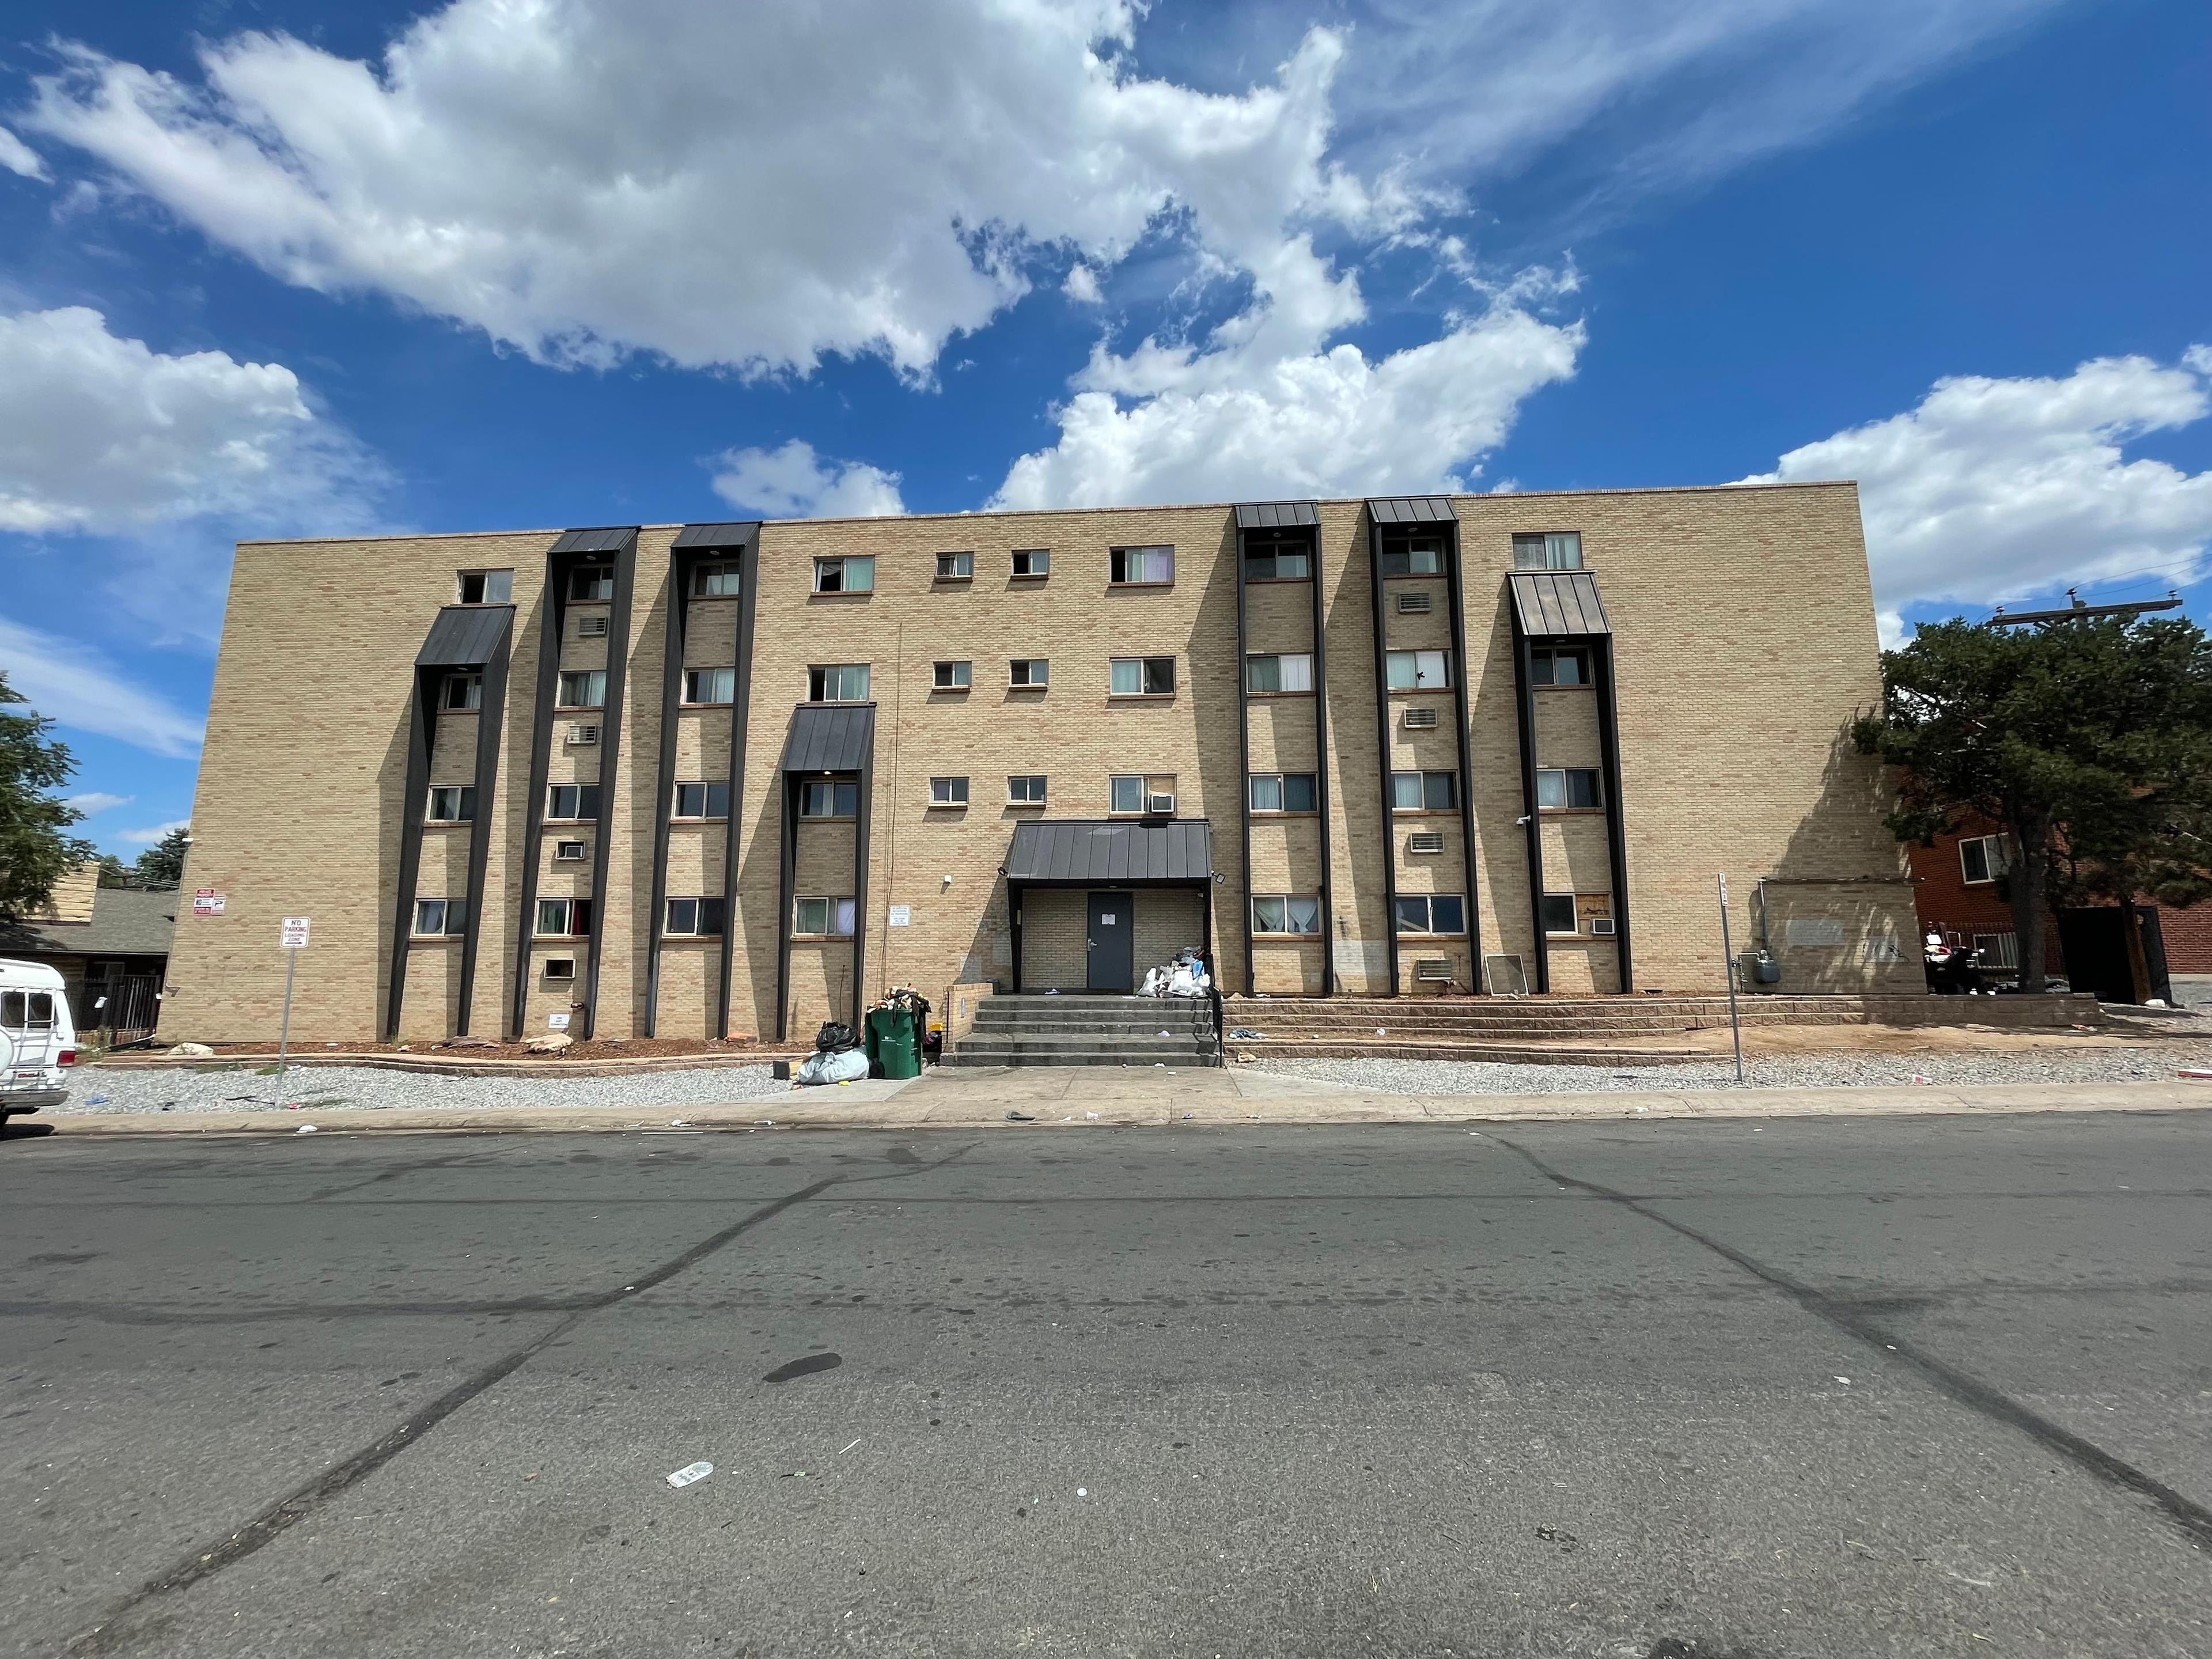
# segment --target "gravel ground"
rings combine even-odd
[[[1942,1085],[2115,1082],[2172,1078],[2179,1066],[2212,1066],[2212,1040],[2137,1050],[2010,1055],[1913,1055],[1848,1054],[1746,1058],[1745,1074],[1751,1087],[1909,1085],[1917,1076]],[[1417,1060],[1313,1058],[1262,1060],[1239,1073],[1269,1073],[1344,1084],[1381,1093],[1415,1094],[1582,1092],[1641,1090],[1703,1090],[1735,1087],[1733,1060],[1632,1068]]]
[[[251,1065],[217,1071],[145,1071],[88,1067],[74,1077],[69,1103],[47,1111],[56,1115],[79,1113],[226,1112],[268,1109],[296,1102],[315,1110],[445,1108],[470,1110],[574,1106],[633,1106],[652,1109],[717,1104],[785,1095],[791,1085],[775,1080],[766,1065],[593,1078],[459,1077],[410,1073],[371,1066],[295,1066],[283,1076],[264,1075]]]

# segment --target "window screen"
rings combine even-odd
[[[1540,769],[1537,773],[1538,804],[1540,808],[1557,810],[1594,810],[1601,805],[1597,771],[1593,769]]]

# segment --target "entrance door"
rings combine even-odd
[[[1133,989],[1133,894],[1127,892],[1093,892],[1088,895],[1086,988],[1091,992],[1128,993]]]

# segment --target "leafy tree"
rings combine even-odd
[[[8,684],[4,672],[0,672],[0,917],[21,917],[46,908],[60,876],[94,854],[91,843],[65,833],[83,815],[48,793],[64,785],[75,769],[67,746],[47,737],[52,722],[38,715],[11,713],[7,707],[27,702]]]
[[[100,857],[98,885],[103,888],[125,888],[130,886],[132,878],[131,868],[114,854],[107,854]]]
[[[2008,831],[2015,859],[2008,880],[2024,988],[2044,983],[2045,921],[2054,902],[2127,902],[2143,893],[2183,906],[2212,893],[2212,641],[2188,620],[2112,617],[2069,618],[2022,627],[1957,620],[1921,627],[1904,648],[1882,653],[1886,707],[1854,724],[1856,746],[1899,768],[1900,803],[1887,821],[1899,840],[1925,840],[1982,817]]]
[[[160,841],[140,855],[135,867],[135,878],[141,885],[175,885],[180,884],[191,838],[188,824],[168,831]]]

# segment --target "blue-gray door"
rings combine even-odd
[[[1127,993],[1133,990],[1133,894],[1127,892],[1093,892],[1088,895],[1086,988],[1093,992]]]

